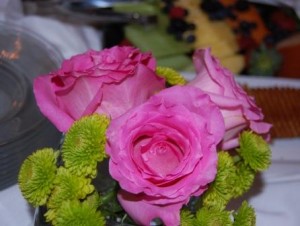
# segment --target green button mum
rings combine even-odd
[[[64,161],[65,167],[73,173],[78,176],[89,176],[95,179],[97,172],[97,163],[101,161],[106,157],[105,148],[106,138],[105,133],[109,123],[109,119],[103,115],[94,114],[94,115],[82,118],[74,123],[68,132],[66,133],[64,142],[62,148],[62,156]]]
[[[45,204],[52,189],[54,185],[54,181],[56,174],[57,169],[56,165],[58,154],[59,153],[50,148],[45,148],[37,151],[27,158],[23,163],[20,170],[18,178],[19,186],[22,193],[25,198],[34,206],[44,205]]]
[[[105,219],[100,212],[96,210],[97,209],[90,205],[86,202],[81,202],[77,200],[72,200],[74,201],[68,201],[64,202],[58,212],[57,217],[53,223],[53,225],[58,226],[104,226],[105,224]]]
[[[270,166],[271,162],[271,153],[269,145],[266,142],[262,137],[254,133],[249,131],[246,131],[241,134],[239,141],[240,139],[240,146],[237,150],[242,158],[244,159],[245,163],[249,165],[253,170],[257,171],[261,171],[265,170]]]

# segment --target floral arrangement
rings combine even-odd
[[[19,172],[19,185],[24,197],[35,207],[46,206],[45,218],[52,225],[62,226],[73,225],[99,226],[104,225],[142,225],[255,225],[255,211],[245,200],[237,210],[227,210],[228,203],[233,199],[243,195],[251,186],[257,173],[268,168],[270,161],[270,151],[268,143],[271,125],[263,121],[263,114],[253,98],[248,95],[235,80],[232,73],[220,65],[219,61],[210,54],[210,49],[200,49],[195,51],[193,58],[196,74],[192,81],[187,81],[177,72],[171,69],[156,66],[156,61],[150,53],[143,53],[132,47],[120,47],[116,46],[102,51],[87,51],[63,62],[61,68],[46,75],[38,76],[34,82],[34,93],[41,112],[64,134],[62,144],[58,149],[44,148],[36,151],[25,160]]]

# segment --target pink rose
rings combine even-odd
[[[179,225],[180,218],[179,214],[182,206],[188,202],[191,196],[199,196],[207,189],[207,185],[214,180],[216,174],[217,156],[216,145],[222,140],[224,133],[224,122],[219,108],[210,100],[209,96],[198,89],[190,86],[175,86],[164,90],[153,96],[145,103],[112,120],[107,132],[107,145],[106,150],[110,157],[109,170],[113,178],[119,182],[121,189],[118,195],[118,199],[125,210],[139,225],[149,225],[154,218],[160,218],[165,224],[170,226]]]
[[[225,123],[225,134],[222,147],[224,149],[230,149],[238,146],[238,135],[241,130],[249,128],[255,132],[264,136],[268,141],[269,137],[269,133],[271,126],[270,124],[263,122],[264,116],[260,108],[256,106],[254,98],[247,95],[247,93],[236,82],[232,73],[221,65],[219,61],[210,54],[210,49],[203,49],[201,50],[196,50],[194,54],[193,59],[197,75],[189,84],[190,85],[199,88],[210,96],[213,102],[217,104],[221,110]]]
[[[88,115],[96,112],[108,114],[110,117],[114,118],[122,114],[129,109],[142,103],[150,97],[151,95],[164,88],[164,80],[156,76],[154,71],[156,67],[156,60],[148,53],[141,53],[138,49],[130,47],[113,47],[113,48],[96,51],[90,50],[85,53],[77,55],[68,60],[64,61],[60,69],[47,75],[37,77],[34,82],[34,91],[37,103],[41,111],[59,130],[63,132],[67,131],[74,121],[85,115]]]

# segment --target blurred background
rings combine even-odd
[[[298,64],[300,46],[299,21],[300,5],[299,1],[283,1],[275,0],[271,1],[217,0],[91,0],[2,0],[2,10],[6,12],[6,19],[13,20],[23,20],[27,27],[35,30],[55,44],[59,45],[57,34],[77,46],[78,52],[83,51],[84,48],[102,48],[117,45],[133,45],[145,51],[152,51],[158,60],[158,64],[164,66],[170,66],[182,71],[192,71],[191,56],[195,48],[211,47],[213,54],[221,60],[222,64],[236,74],[289,77],[300,77],[300,64]],[[61,25],[55,28],[55,21],[63,22],[65,26]],[[44,24],[35,20],[37,16],[42,17]],[[52,22],[46,23],[51,18]],[[54,32],[60,29],[60,33]],[[69,31],[73,29],[73,35]],[[97,37],[100,43],[97,45]],[[67,36],[63,35],[68,31]]]

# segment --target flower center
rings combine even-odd
[[[141,156],[143,160],[144,165],[146,166],[148,170],[157,175],[161,177],[164,177],[169,174],[179,165],[182,155],[181,151],[180,150],[176,145],[171,142],[166,140],[162,141],[155,141],[155,139],[153,139],[153,140],[143,147],[141,149]]]

